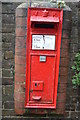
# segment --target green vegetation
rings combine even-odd
[[[80,85],[80,52],[78,53],[77,53],[75,57],[74,64],[72,67],[72,68],[74,72],[73,78],[72,81],[73,87],[79,87]]]
[[[65,6],[65,1],[61,0],[56,0],[58,1],[54,0],[50,0],[50,2],[55,3],[57,2],[57,7],[60,8],[64,8]]]

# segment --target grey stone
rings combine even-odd
[[[77,53],[78,51],[78,44],[71,44],[70,47],[70,52],[73,53]],[[76,40],[76,39],[75,38],[75,40]]]
[[[0,69],[0,78],[2,78],[2,69]]]
[[[56,3],[44,2],[32,2],[31,5],[31,7],[44,7],[53,8],[57,8],[58,7]],[[71,11],[70,6],[69,8],[66,4],[64,8],[63,7],[64,12],[65,10],[70,11]]]
[[[0,85],[2,85],[2,78],[0,78]]]
[[[0,0],[0,14],[2,14],[2,4]]]
[[[0,101],[2,101],[2,85],[0,85]],[[1,108],[1,103],[0,106]]]
[[[27,8],[29,5],[29,3],[24,3],[20,4],[17,8],[17,9],[22,8]]]
[[[2,72],[2,76],[5,77],[13,77],[13,74],[11,70],[9,69],[3,69]]]
[[[14,109],[14,101],[7,101],[5,102],[4,103],[4,109]]]
[[[7,42],[8,43],[9,42],[13,44],[15,40],[14,41],[15,37],[14,33],[3,33],[2,36],[2,40],[3,42]]]
[[[12,3],[4,3],[2,6],[2,13],[5,14],[15,14],[15,10],[20,3],[14,3],[10,2]]]
[[[14,14],[3,14],[2,17],[2,23],[5,24],[14,24],[15,23],[14,16],[15,18]]]
[[[0,33],[0,48],[2,44],[2,33]]]
[[[13,24],[8,24],[10,23],[6,24],[2,24],[2,33],[14,33],[15,29],[15,25]]]

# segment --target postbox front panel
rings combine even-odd
[[[59,9],[38,8],[37,8],[29,8],[28,11],[28,20],[27,24],[28,28],[27,35],[27,52],[26,57],[27,55],[26,64],[26,93],[25,107],[28,108],[56,108],[57,91],[58,81],[59,69],[60,51],[61,38],[62,24],[63,10]]]
[[[30,96],[29,101],[33,103],[35,102],[42,103],[53,103],[54,91],[53,92],[54,87],[54,83],[55,71],[55,58],[57,57],[53,56],[48,56],[46,55],[42,56],[36,55],[36,56],[34,55],[32,56],[31,57],[31,73],[30,77],[31,75],[30,88]]]

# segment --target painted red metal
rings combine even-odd
[[[27,52],[26,65],[26,92],[25,97],[26,95],[25,103],[25,107],[28,108],[56,108],[57,91],[58,81],[59,70],[60,52],[61,38],[62,30],[63,12],[63,10],[62,9],[58,9],[40,8],[28,8],[28,12],[27,27],[27,44],[26,48],[27,48],[26,54]]]

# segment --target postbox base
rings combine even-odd
[[[48,108],[52,109],[56,109],[56,106],[52,105],[46,105],[48,104],[44,105],[40,104],[42,105],[26,105],[25,108],[47,108],[48,110]]]

